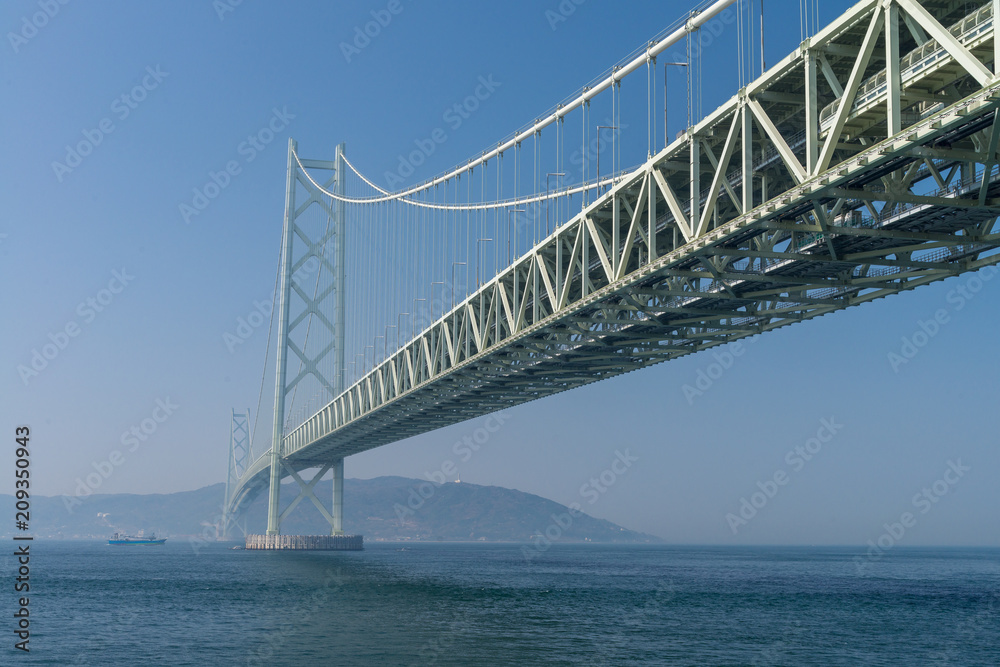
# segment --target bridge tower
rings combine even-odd
[[[296,469],[284,459],[283,442],[286,423],[286,401],[300,386],[308,382],[329,400],[343,392],[345,379],[344,352],[345,322],[345,214],[343,201],[329,198],[306,177],[304,169],[328,173],[322,188],[341,196],[345,191],[344,143],[337,146],[334,161],[298,159],[296,141],[289,139],[287,179],[278,301],[278,331],[275,396],[270,468],[267,536],[279,535],[281,522],[303,497],[309,497],[331,525],[331,535],[342,535],[343,483],[343,459],[311,463],[320,469],[309,482],[303,482]],[[333,505],[331,514],[312,492],[322,475],[333,469]],[[299,484],[299,494],[282,513],[279,508],[281,480],[287,473]],[[319,229],[303,223],[303,218],[317,206],[328,222]],[[297,271],[309,272],[310,262],[317,272],[313,292],[295,279]],[[330,342],[311,355],[307,345],[310,335]],[[291,378],[288,373],[292,361],[299,361],[299,371]],[[317,278],[324,273],[333,279],[326,285]],[[301,307],[292,313],[294,292]],[[323,307],[333,299],[333,318],[328,316],[329,308]],[[305,343],[295,337],[297,331],[304,331]],[[301,199],[297,196],[302,190],[306,194]]]
[[[249,409],[244,412],[238,412],[233,408],[232,417],[227,479],[226,484],[225,501],[223,505],[222,530],[222,539],[228,541],[231,527],[236,524],[238,516],[230,510],[229,501],[232,491],[250,463],[250,445],[251,441]],[[241,529],[243,533],[246,533],[245,529]]]

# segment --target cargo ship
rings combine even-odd
[[[130,536],[123,533],[115,533],[112,538],[108,541],[109,545],[161,545],[165,543],[166,538],[157,539],[154,533],[147,537],[141,534],[138,536]]]

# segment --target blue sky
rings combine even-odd
[[[193,489],[224,480],[231,409],[256,405],[267,336],[260,330],[231,353],[222,337],[272,292],[283,208],[287,140],[293,136],[306,157],[332,158],[335,145],[345,141],[354,164],[374,177],[397,167],[399,155],[444,123],[443,114],[489,76],[500,85],[410,179],[425,179],[486,149],[580,89],[687,12],[688,2],[651,2],[560,2],[432,3],[407,2],[363,49],[342,48],[390,2],[243,2],[225,12],[212,2],[68,2],[36,30],[25,29],[41,3],[17,0],[0,5],[2,53],[0,267],[3,427],[12,442],[15,425],[31,425],[33,490],[41,494],[72,494],[87,475],[112,466],[97,491],[143,493]],[[349,458],[346,475],[366,478],[389,474],[421,477],[454,460],[464,481],[513,487],[565,503],[580,502],[589,513],[675,542],[857,544],[878,539],[907,510],[916,516],[900,544],[1000,544],[995,473],[1000,462],[994,426],[998,361],[994,342],[1000,281],[967,275],[748,340],[723,362],[707,352],[523,406],[467,461],[460,461],[452,446],[484,425],[479,419]],[[720,23],[706,50],[702,108],[706,114],[736,91],[736,28]],[[798,2],[769,0],[765,25],[767,61],[775,62],[798,45]],[[187,223],[179,207],[230,161],[239,167],[217,197]],[[894,369],[887,358],[942,308],[949,318],[908,363]],[[726,518],[782,471],[788,479],[735,534]],[[580,492],[626,450],[638,460],[592,503]],[[818,434],[826,419],[843,426],[808,460],[793,452]],[[19,373],[47,343],[59,348],[35,376]],[[156,430],[126,447],[121,434],[151,418]],[[701,373],[718,375],[702,395],[684,395]],[[683,126],[684,101],[671,98],[671,134]],[[251,148],[247,138],[270,124],[274,140]],[[96,145],[78,160],[66,151],[85,139]],[[824,2],[823,24],[850,5]],[[640,162],[646,155],[622,151],[624,165]],[[925,487],[935,501],[918,502]],[[683,91],[680,73],[669,84]]]

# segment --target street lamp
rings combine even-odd
[[[366,363],[365,352],[354,354],[354,361],[351,363],[354,367],[354,372],[353,381],[355,382],[363,376]],[[361,364],[356,363],[359,356],[361,359]]]
[[[391,328],[395,329],[395,343],[398,350],[398,343],[399,333],[397,325],[386,325],[385,329],[384,346],[384,358],[388,359],[387,346],[388,336],[387,338],[388,329]],[[398,323],[398,317],[397,320]]]
[[[512,264],[511,245],[511,235],[512,223],[511,214],[526,212],[525,209],[516,208],[508,211],[508,232],[507,236],[508,246],[508,265]],[[513,228],[515,238],[514,246],[515,252],[517,248],[516,235],[516,225]]]
[[[455,306],[455,293],[456,279],[455,270],[457,265],[467,266],[466,262],[452,262],[452,274],[453,278],[451,287],[452,301],[452,308],[456,307]],[[468,283],[466,275],[466,285]]]
[[[442,287],[446,286],[444,281],[433,281],[431,284],[431,296],[432,300],[431,305],[431,322],[436,321],[436,316],[434,310],[433,296],[434,292],[434,285],[441,285]]]
[[[667,93],[667,66],[671,66],[688,67],[688,63],[684,62],[664,62],[664,120],[665,128],[664,133],[665,147],[670,144],[669,139],[667,119],[668,100]],[[688,123],[690,126],[690,118]]]
[[[550,233],[549,228],[549,207],[550,201],[548,197],[549,191],[549,176],[555,176],[560,177],[565,176],[565,173],[559,172],[552,173],[547,173],[546,178],[546,236]],[[537,239],[535,241],[537,244]],[[599,167],[599,161],[598,164]]]
[[[415,338],[416,333],[415,329],[417,321],[417,316],[411,316],[411,340]],[[424,302],[426,305],[427,299],[423,298],[414,298],[413,301],[414,308],[413,309],[414,314],[418,314],[419,312],[415,306],[419,302]],[[433,313],[432,316],[433,319]]]
[[[397,314],[397,323],[396,327],[397,335],[397,348],[401,347],[399,344],[399,339],[402,335],[402,331],[400,319],[403,316],[410,316],[410,313],[406,312]]]
[[[493,238],[478,238],[476,244],[476,260],[477,282],[477,289],[481,286],[480,278],[480,244],[484,242],[493,242]]]
[[[600,131],[602,129],[612,129],[617,131],[618,127],[616,126],[605,126],[599,125],[597,128],[598,141],[597,152],[597,173],[598,195],[600,197],[600,150],[602,142]]]

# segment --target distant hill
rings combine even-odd
[[[386,476],[368,480],[350,479],[345,481],[345,531],[366,536],[366,540],[527,541],[558,523],[559,541],[626,542],[660,542],[659,538],[626,529],[611,522],[577,512],[567,527],[568,507],[539,496],[507,488],[466,483],[448,483],[438,486],[422,480]],[[175,537],[201,536],[214,539],[225,485],[217,484],[193,491],[168,494],[97,494],[84,498],[34,496],[31,501],[31,532],[40,537],[69,538],[105,538],[116,530],[134,533],[141,529]],[[330,528],[311,501],[304,498],[282,524],[284,534],[327,534]],[[266,498],[263,493],[249,507],[245,515],[249,532],[263,533],[266,525]],[[317,483],[316,494],[328,507],[332,492],[331,481]],[[297,494],[293,484],[285,484],[282,489],[283,506]],[[0,495],[13,516],[14,497]]]

